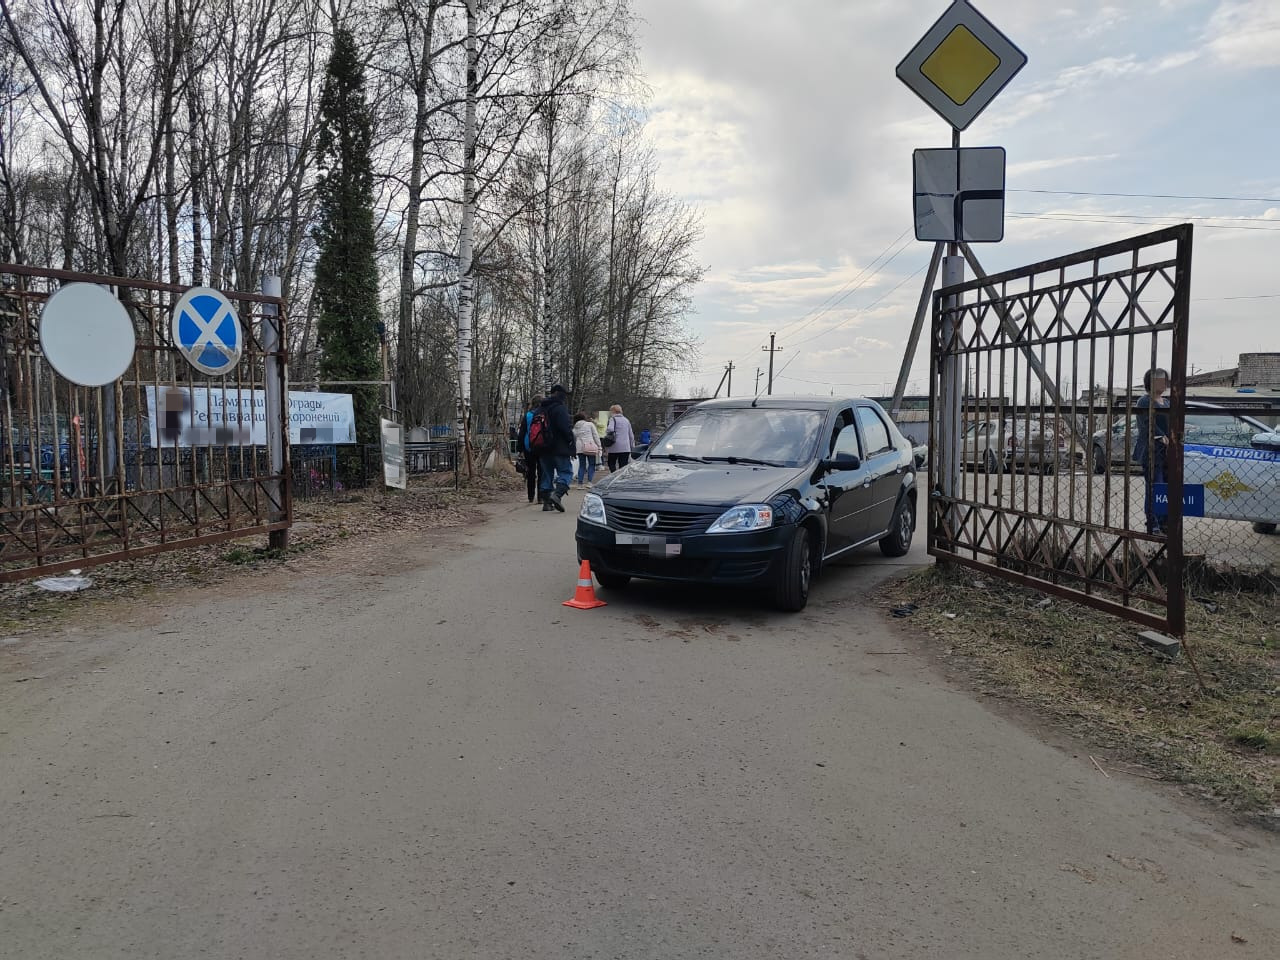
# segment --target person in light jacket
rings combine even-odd
[[[612,435],[615,442],[607,446],[608,454],[608,466],[611,473],[629,464],[635,443],[635,438],[631,423],[624,414],[621,406],[615,403],[610,409],[610,416],[607,427],[606,440]]]
[[[580,488],[584,485],[589,489],[592,485],[600,451],[599,438],[596,427],[585,412],[580,412],[575,415],[575,421],[573,429],[578,462],[577,475],[577,483]]]

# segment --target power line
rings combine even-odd
[[[867,282],[890,265],[913,240],[909,239],[881,264],[880,262],[894,246],[900,243],[913,229],[909,226],[896,238],[852,280],[828,297],[826,301],[790,323],[783,325],[779,332],[786,335],[795,333],[819,319]],[[815,315],[793,330],[791,325],[802,322],[811,314]],[[874,271],[867,275],[874,267]]]
[[[1061,215],[1009,212],[1007,216],[1019,219],[1029,219],[1049,221],[1130,225],[1143,226],[1159,225],[1162,220],[1171,225],[1190,218],[1167,216],[1160,218],[1153,222],[1130,219],[1105,219],[1105,215],[1087,216]],[[1200,228],[1207,229],[1240,230],[1266,232],[1280,232],[1280,224],[1275,228],[1224,224],[1202,223]]]
[[[919,268],[870,304],[860,308],[842,321],[815,335],[792,345],[794,349],[817,338],[825,336],[842,327],[863,313],[874,308],[894,294],[899,289],[925,271],[927,265],[921,265]],[[797,348],[793,355],[775,376],[775,379],[781,377],[789,367],[801,354]]]
[[[792,345],[794,348],[829,334],[833,331],[842,327],[860,315],[874,308],[883,302],[904,285],[924,272],[926,265],[922,265],[915,271],[906,277],[876,300],[869,304],[857,310],[847,318],[832,326]]]
[[[1280,203],[1280,199],[1276,198],[1218,196],[1204,196],[1190,195],[1094,192],[1034,189],[1007,189],[1006,193],[1020,193],[1096,197],[1153,199],[1201,200],[1235,202]]]
[[[1030,216],[1053,215],[1057,214],[1084,215],[1112,218],[1128,218],[1146,220],[1165,220],[1220,221],[1270,223],[1280,228],[1280,219],[1267,217],[1248,217],[1169,214],[1108,213],[1098,211],[1084,210],[1078,211],[1065,210],[1057,211],[1023,212],[1012,215]]]
[[[1210,298],[1196,298],[1191,302],[1210,302],[1271,299],[1280,299],[1280,293],[1271,293],[1273,294],[1231,296]]]
[[[914,241],[908,238],[885,262],[879,263],[890,250],[912,232],[912,228],[908,227],[894,240],[855,277],[821,303],[796,319],[782,326],[778,332],[782,334],[798,332],[816,321],[863,286],[891,264]],[[748,362],[753,353],[747,353],[737,360],[739,364]],[[708,364],[699,368],[699,373],[712,369],[719,364]],[[802,323],[810,314],[815,314],[806,322]],[[793,324],[801,323],[793,329]],[[874,266],[875,270],[868,275]]]

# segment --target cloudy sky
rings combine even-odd
[[[660,157],[662,186],[701,209],[705,235],[697,254],[707,274],[697,291],[692,326],[702,342],[700,369],[676,379],[677,389],[714,388],[730,360],[735,361],[734,394],[751,387],[771,330],[779,333],[775,392],[882,392],[896,377],[931,247],[912,238],[911,157],[913,148],[950,146],[950,129],[893,73],[897,64],[949,4],[942,0],[634,0],[650,100],[648,134]],[[1239,352],[1280,349],[1280,0],[1079,0],[1075,3],[975,0],[978,9],[1028,54],[1029,64],[964,134],[964,145],[1008,148],[1008,190],[1005,242],[975,248],[990,273],[1196,218],[1190,362],[1199,370],[1234,365]],[[920,357],[911,389],[922,389],[928,361]]]

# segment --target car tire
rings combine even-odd
[[[1104,475],[1107,471],[1107,460],[1105,452],[1103,448],[1099,446],[1093,446],[1093,472],[1097,475]]]
[[[900,557],[906,555],[910,548],[915,525],[915,514],[914,505],[908,496],[902,496],[899,501],[892,518],[889,533],[879,541],[881,552],[887,557]]]
[[[1277,529],[1277,522],[1255,522],[1252,527],[1255,532],[1266,535],[1269,534],[1275,534]]]
[[[601,571],[592,571],[602,587],[608,589],[621,589],[626,587],[631,581],[631,576],[627,575]]]
[[[784,553],[780,578],[776,584],[774,594],[774,602],[779,609],[789,612],[798,612],[806,606],[813,572],[813,561],[809,529],[798,525]]]
[[[993,450],[987,448],[984,454],[984,458],[983,462],[985,473],[998,475],[1003,472],[1003,463]]]

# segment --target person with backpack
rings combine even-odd
[[[526,411],[521,418],[517,439],[517,449],[524,465],[523,473],[526,481],[528,502],[533,504],[535,495],[539,488],[538,483],[541,466],[540,458],[531,452],[529,444],[529,428],[534,415],[540,405],[538,400],[529,401]]]
[[[540,457],[539,489],[544,511],[554,510],[565,512],[562,499],[572,484],[572,471],[571,458],[575,445],[572,421],[566,403],[568,390],[556,383],[534,413],[529,425],[530,452]]]

